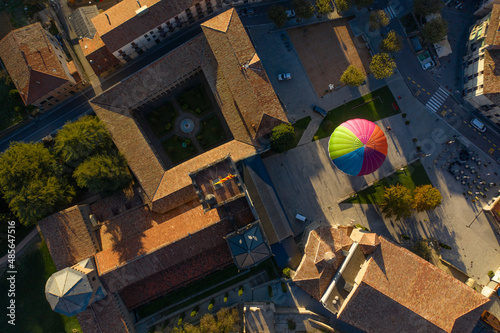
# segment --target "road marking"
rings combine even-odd
[[[464,121],[462,122],[466,123],[468,122]]]
[[[444,109],[441,113],[442,116],[445,116],[447,113],[446,109],[445,111]]]
[[[428,95],[431,95],[430,92],[427,92]]]
[[[496,144],[493,144],[494,147],[497,147]]]
[[[483,137],[484,139],[488,139],[484,136]]]
[[[423,88],[422,89],[423,91],[427,91]]]
[[[417,85],[420,89],[420,85],[418,84]]]
[[[421,92],[419,89],[416,93],[416,96],[419,96]]]
[[[449,93],[445,90],[440,87],[438,90],[436,90],[432,96],[426,104],[426,107],[433,112],[437,112],[440,107],[449,96]]]
[[[491,149],[490,148],[488,152],[490,153],[488,154],[493,154],[495,150],[496,149],[492,148]]]
[[[408,76],[407,78],[410,80],[412,79]]]
[[[492,143],[491,140],[488,140],[489,143]]]

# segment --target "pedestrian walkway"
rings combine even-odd
[[[449,96],[449,92],[448,92],[440,87],[439,88],[433,95],[430,100],[426,103],[426,107],[434,113],[436,113],[441,106],[444,102]]]

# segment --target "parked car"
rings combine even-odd
[[[278,80],[281,81],[293,79],[292,78],[290,73],[283,73],[278,75]]]
[[[325,117],[327,116],[327,112],[323,109],[317,106],[315,106],[314,105],[313,110],[318,113],[322,116]]]
[[[426,70],[434,66],[434,62],[432,61],[430,61],[422,65],[422,69],[425,70]]]
[[[475,128],[481,132],[485,132],[486,131],[486,127],[482,122],[475,118],[471,120],[470,124]]]
[[[294,10],[287,10],[286,13],[288,18],[292,18],[296,16],[296,14]]]

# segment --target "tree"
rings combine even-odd
[[[130,184],[131,178],[126,162],[122,155],[118,154],[116,155],[95,155],[88,158],[76,168],[73,174],[78,186],[84,188],[88,188],[91,192],[98,193],[102,191],[110,193],[124,188]]]
[[[351,6],[351,0],[335,0],[335,1],[337,8],[340,12],[344,12],[348,10]]]
[[[295,139],[295,134],[294,130],[293,125],[286,123],[277,126],[272,130],[271,141],[271,145],[272,149],[279,153],[281,153],[293,148]]]
[[[366,77],[362,70],[353,65],[350,65],[344,72],[339,80],[344,84],[352,86],[359,86],[365,81]]]
[[[369,19],[370,27],[374,30],[381,28],[379,27],[384,27],[388,25],[390,23],[390,19],[385,12],[386,11],[380,10],[375,10],[371,12],[370,13]]]
[[[403,218],[411,216],[411,207],[413,199],[412,195],[410,190],[402,185],[399,184],[388,187],[385,188],[384,201],[381,206],[382,208],[382,213],[389,217],[395,216],[396,220]]]
[[[107,152],[114,149],[111,138],[105,126],[97,117],[89,116],[85,116],[74,122],[68,123],[56,134],[54,149],[56,153],[61,156],[62,160],[70,166],[75,167],[82,162],[88,157],[98,152]]]
[[[35,144],[14,142],[10,146],[4,153],[0,155],[0,189],[12,212],[16,214],[22,224],[27,225],[33,224],[42,218],[53,212],[54,208],[59,205],[69,203],[75,194],[74,189],[68,185],[62,175],[60,167],[48,149],[40,143]]]
[[[226,308],[221,308],[217,313],[215,318],[212,314],[206,313],[200,320],[199,325],[185,324],[183,326],[172,329],[171,332],[178,333],[221,333],[240,332],[239,317],[238,311],[234,308],[230,309]]]
[[[425,24],[422,31],[425,38],[427,42],[431,43],[435,43],[440,41],[446,37],[448,30],[448,22],[442,18],[438,17],[433,19]]]
[[[396,68],[396,64],[394,60],[386,53],[381,53],[373,56],[370,65],[370,70],[374,75],[376,79],[381,79],[389,77],[394,73],[394,69]]]
[[[292,5],[294,9],[296,14],[299,18],[308,19],[312,17],[314,13],[314,8],[309,0],[293,0],[293,1]]]
[[[414,189],[414,198],[412,207],[419,212],[430,210],[434,209],[441,204],[442,197],[440,191],[431,185],[424,185],[418,186]]]
[[[285,7],[277,5],[272,5],[269,9],[267,13],[268,17],[279,27],[283,27],[286,23],[288,19]]]
[[[354,0],[355,5],[359,7],[367,7],[371,5],[374,1],[375,0]]]
[[[317,10],[319,14],[327,14],[333,11],[331,4],[331,0],[316,0],[316,4]]]
[[[397,52],[401,51],[402,47],[402,40],[401,36],[397,34],[394,30],[391,30],[387,35],[381,42],[379,46],[380,50],[384,52]]]
[[[415,14],[419,16],[424,17],[430,14],[440,12],[440,11],[443,6],[443,2],[440,0],[414,0],[413,6],[413,10]]]

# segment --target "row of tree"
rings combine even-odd
[[[132,179],[125,160],[115,147],[104,125],[97,117],[86,116],[75,122],[66,124],[58,133],[54,140],[53,144],[14,142],[5,152],[0,155],[0,192],[12,211],[23,225],[33,224],[57,210],[65,208],[75,197],[77,188],[87,189],[95,193],[103,192],[110,193],[128,186]]]
[[[440,191],[431,185],[427,185],[417,186],[413,191],[402,185],[399,184],[385,188],[384,197],[384,201],[381,206],[382,208],[382,213],[389,218],[394,216],[397,220],[411,216],[413,210],[420,212],[434,209],[441,204],[442,197]]]
[[[239,314],[236,308],[229,309],[227,308],[221,308],[214,317],[211,313],[206,313],[200,320],[199,325],[186,324],[179,326],[173,328],[167,331],[174,333],[221,333],[240,332]]]

